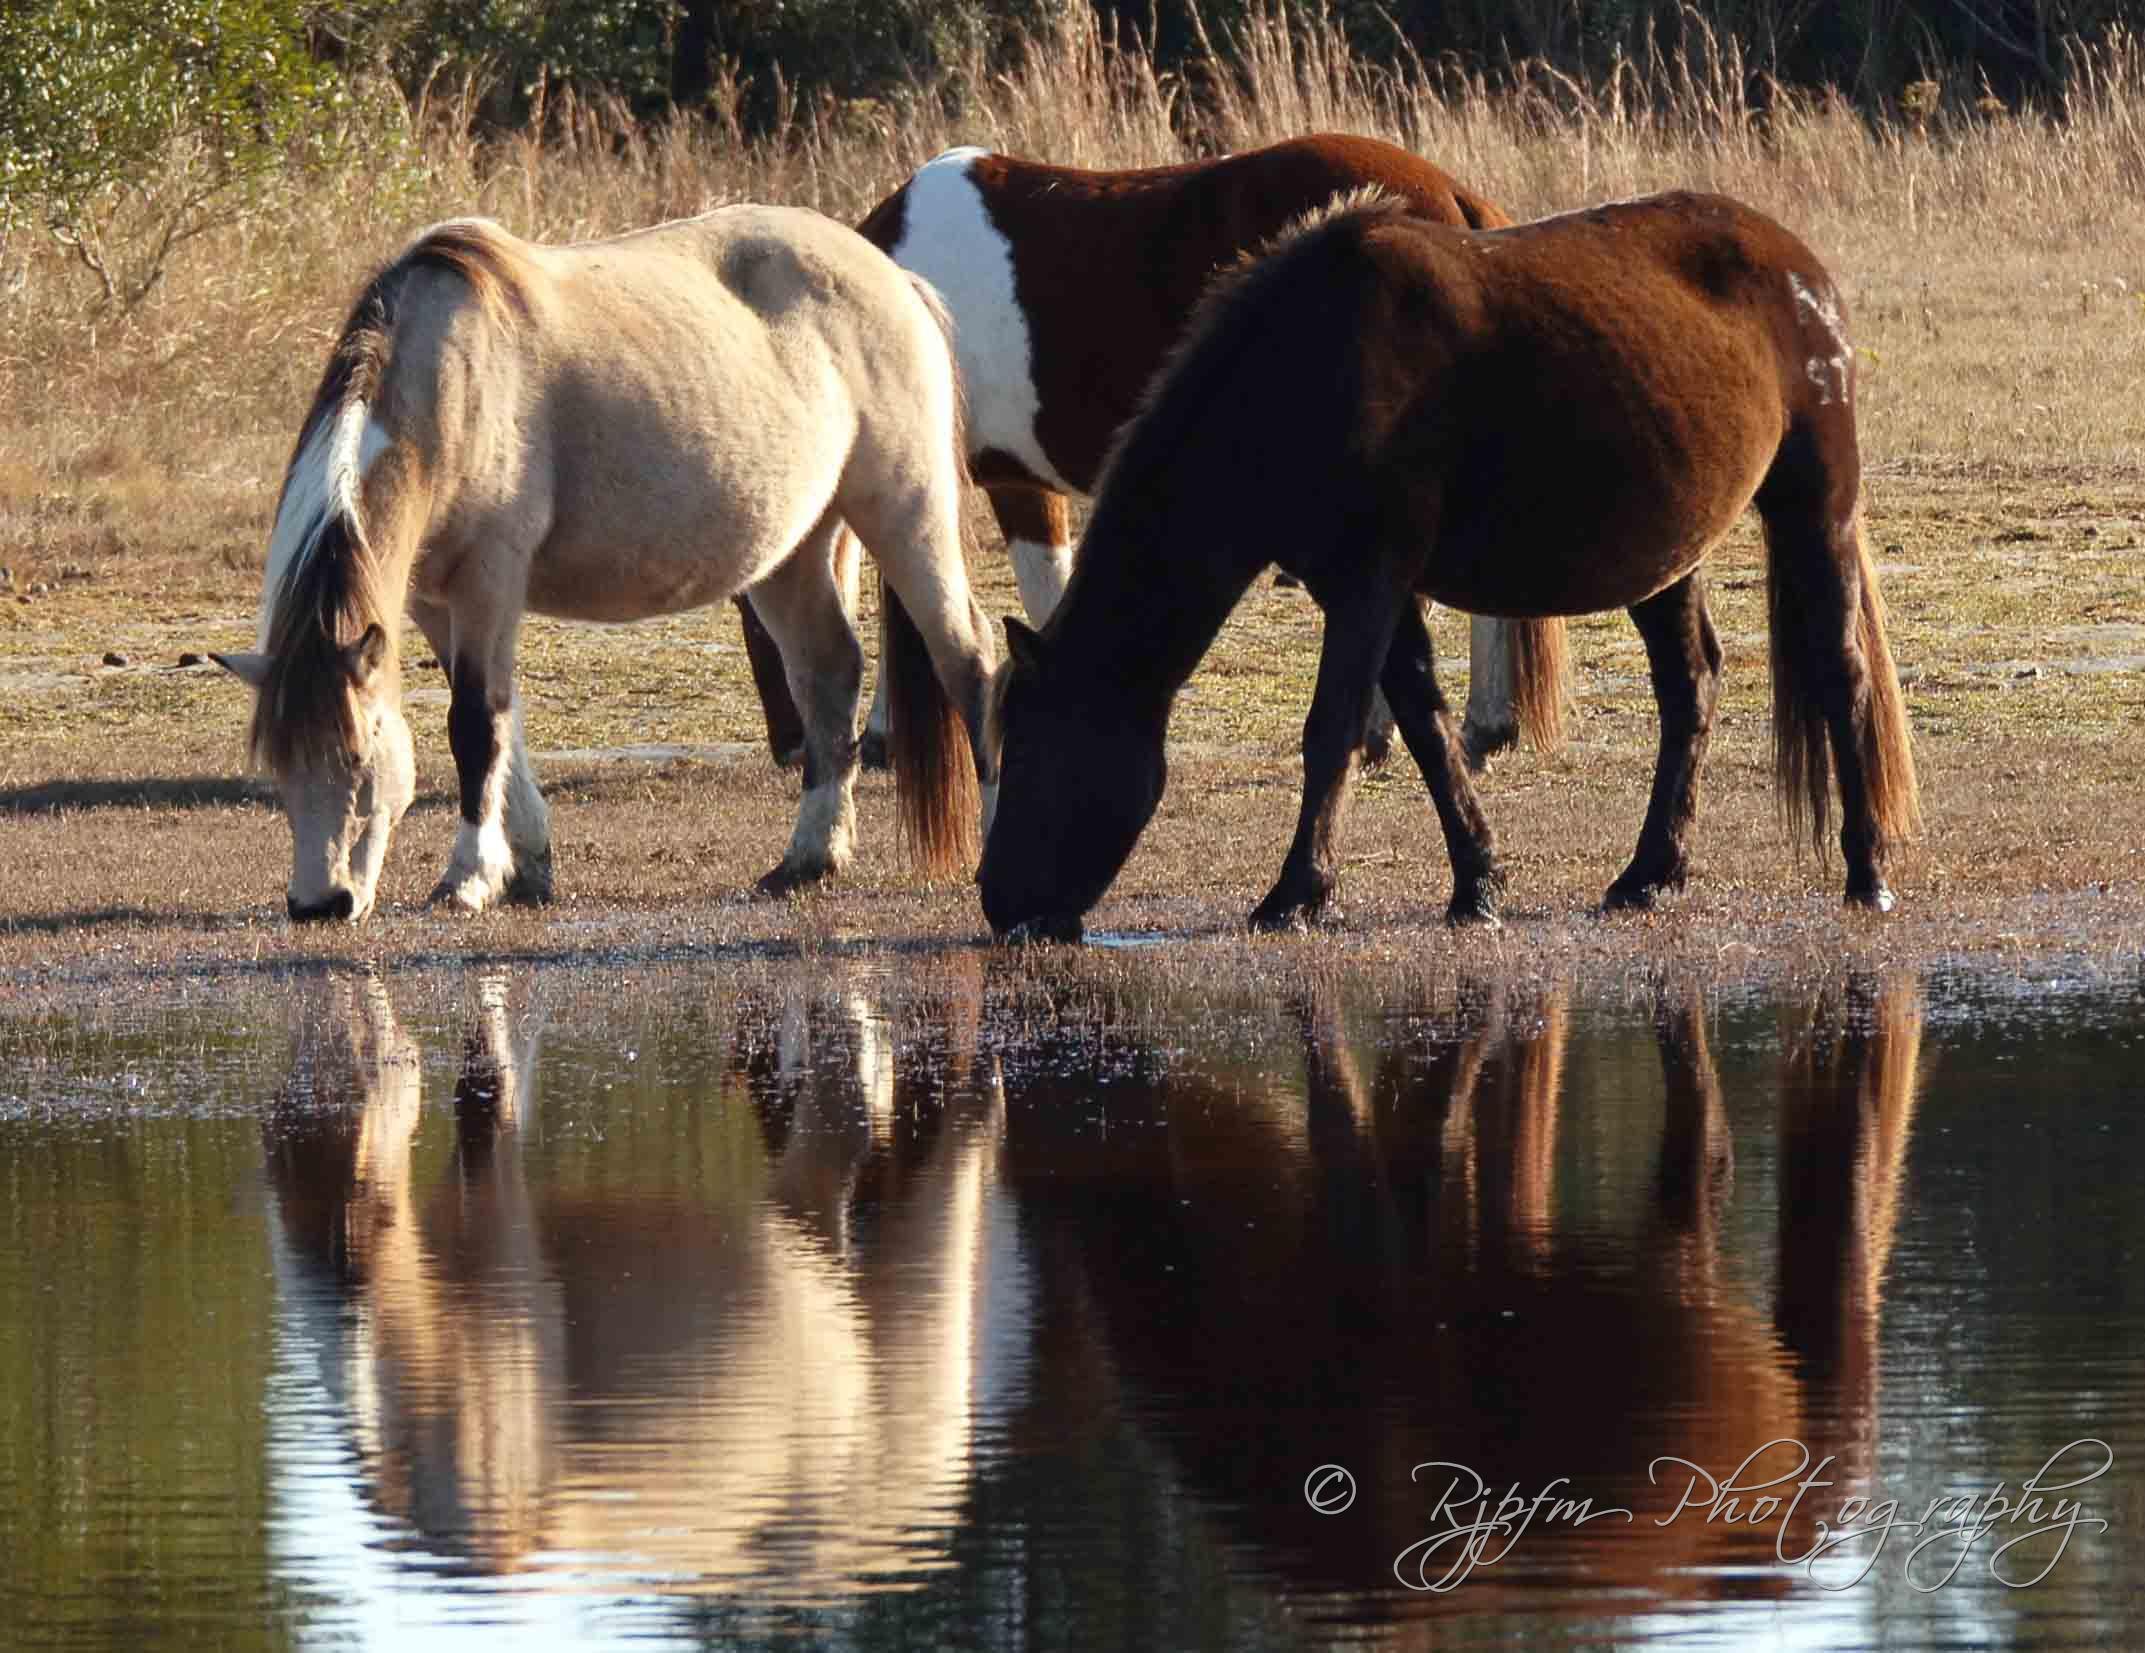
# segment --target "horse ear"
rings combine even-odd
[[[1038,633],[1017,617],[1007,616],[1004,622],[1009,655],[1020,669],[1033,673],[1042,669],[1047,648]]]
[[[273,657],[264,653],[246,652],[227,654],[211,653],[209,658],[256,691],[264,686],[273,665]]]
[[[345,658],[354,681],[361,688],[368,686],[386,660],[388,645],[383,628],[376,622],[369,625],[359,640],[346,651]]]

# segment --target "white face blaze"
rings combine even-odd
[[[987,153],[975,147],[947,151],[922,167],[908,184],[902,237],[890,251],[896,263],[930,281],[944,299],[954,317],[957,364],[967,405],[969,451],[995,449],[1013,457],[1038,479],[1064,491],[1075,492],[1045,456],[1035,429],[1040,400],[1033,378],[1033,344],[1029,320],[1018,302],[1011,245],[991,221],[982,196],[970,176],[973,164]]]
[[[414,754],[409,727],[398,704],[386,695],[368,697],[361,719],[361,745],[352,762],[277,777],[293,838],[293,868],[286,899],[293,916],[325,914],[359,920],[371,910],[391,833],[414,798]],[[333,912],[345,893],[351,901],[347,914]]]

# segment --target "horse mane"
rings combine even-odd
[[[1266,242],[1242,253],[1213,276],[1181,334],[1144,391],[1140,405],[1115,436],[1095,487],[1098,514],[1110,494],[1113,475],[1135,450],[1143,456],[1164,454],[1188,437],[1212,395],[1219,394],[1238,353],[1265,325],[1259,295],[1292,279],[1301,254],[1339,223],[1360,218],[1408,216],[1407,202],[1382,185],[1368,184],[1337,193],[1330,200],[1297,216]]]
[[[416,273],[431,269],[455,275],[468,287],[487,322],[507,327],[530,310],[535,267],[514,239],[490,220],[459,218],[427,230],[369,279],[352,306],[291,451],[279,497],[261,645],[270,662],[255,704],[247,742],[253,758],[278,773],[345,757],[356,749],[359,729],[343,651],[377,623],[390,640],[387,668],[394,668],[403,590],[390,588],[398,571],[366,534],[359,493],[361,445],[368,416],[385,384],[405,292]],[[311,465],[326,472],[318,498],[294,497],[294,490],[312,487]],[[283,520],[293,508],[307,514],[298,521]]]

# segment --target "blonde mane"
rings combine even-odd
[[[277,513],[277,538],[293,535],[285,566],[269,569],[275,583],[264,614],[261,647],[272,661],[258,696],[248,738],[253,758],[278,773],[346,758],[358,748],[358,713],[343,653],[376,623],[390,640],[388,669],[395,665],[401,597],[367,537],[358,489],[368,409],[377,402],[391,360],[397,324],[409,279],[423,268],[451,273],[473,294],[487,323],[506,327],[529,308],[536,268],[516,239],[490,220],[461,218],[430,228],[368,282],[351,309],[288,460]],[[312,465],[326,469],[318,501],[293,498],[294,489],[313,486]],[[307,512],[307,520],[285,525],[284,514],[293,508]]]

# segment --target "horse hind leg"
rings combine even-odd
[[[793,836],[781,862],[757,882],[761,894],[782,895],[843,873],[853,859],[855,836],[853,785],[857,767],[856,721],[863,667],[862,649],[844,595],[839,565],[847,535],[840,517],[830,512],[809,532],[794,553],[751,591],[753,605],[779,650],[789,689],[800,715],[804,735],[803,792]]]
[[[1660,724],[1657,761],[1648,808],[1632,861],[1605,894],[1604,910],[1653,909],[1664,895],[1683,889],[1689,870],[1688,835],[1696,814],[1698,779],[1708,743],[1719,686],[1723,652],[1706,607],[1703,579],[1696,571],[1628,610],[1646,647]]]
[[[787,769],[801,765],[804,748],[804,723],[788,688],[780,651],[744,593],[734,598],[756,693],[761,703],[771,757],[778,768]]]
[[[1054,609],[1069,580],[1072,563],[1069,506],[1063,493],[1026,483],[989,486],[986,492],[1004,539],[1024,611],[1031,624],[1040,627]],[[873,698],[861,749],[862,761],[867,768],[887,768],[887,684],[883,669]],[[882,582],[882,613],[886,599]]]
[[[1435,675],[1433,645],[1420,605],[1411,599],[1402,604],[1380,680],[1401,733],[1422,774],[1437,812],[1455,881],[1447,915],[1448,923],[1496,923],[1506,884],[1496,858],[1494,836],[1472,786],[1463,745]]]
[[[930,875],[951,875],[973,860],[977,820],[987,836],[996,793],[997,759],[985,740],[983,710],[994,660],[989,619],[973,596],[961,543],[957,470],[930,464],[928,454],[903,468],[901,480],[893,486],[862,486],[843,504],[883,577],[881,681],[887,686],[890,742],[905,840],[919,867]]]

